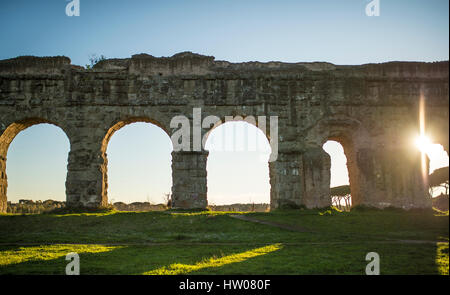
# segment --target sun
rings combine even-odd
[[[432,142],[430,138],[425,135],[419,135],[415,140],[415,144],[418,149],[422,152],[427,154],[431,151],[432,147]]]

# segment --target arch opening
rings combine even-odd
[[[205,147],[209,152],[207,164],[208,196],[208,202],[213,210],[222,211],[267,211],[270,206],[270,194],[269,167],[268,163],[271,150],[269,142],[267,137],[262,130],[250,123],[245,121],[228,121],[214,128],[210,133],[205,143]]]
[[[145,211],[166,209],[171,196],[172,178],[172,170],[171,166],[173,146],[170,138],[165,130],[158,124],[151,120],[139,118],[120,122],[111,127],[103,141],[102,150],[107,158],[107,169],[108,173],[105,187],[108,203],[113,204],[116,209],[123,211]]]
[[[58,208],[65,207],[66,197],[65,183],[67,172],[68,155],[70,148],[70,141],[64,130],[57,125],[46,120],[33,118],[17,122],[8,126],[0,137],[1,186],[0,191],[4,206],[3,211],[13,213],[40,213]]]
[[[101,148],[102,152],[106,153],[110,139],[115,133],[116,132],[122,128],[128,125],[136,123],[151,123],[148,125],[152,126],[159,127],[159,129],[163,131],[169,136],[170,134],[166,128],[161,124],[157,121],[146,117],[134,117],[116,122],[113,126],[109,128],[104,137],[102,142],[102,146]]]
[[[351,190],[350,188],[349,173],[347,165],[347,157],[344,150],[344,146],[337,139],[331,139],[323,144],[323,148],[330,156],[331,162],[330,177],[330,191],[331,201],[332,205],[340,209],[340,210],[349,211],[352,205]]]

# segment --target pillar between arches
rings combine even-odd
[[[208,206],[207,197],[207,173],[206,169],[207,159],[209,152],[207,151],[174,151],[172,154],[172,176],[173,180],[172,191],[172,208],[187,209],[204,209]]]

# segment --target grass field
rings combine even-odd
[[[268,213],[245,213],[237,215],[250,220],[236,219],[237,213],[227,212],[123,212],[90,213],[58,215],[54,214],[28,215],[0,214],[0,274],[64,274],[67,263],[65,257],[68,252],[79,253],[81,274],[335,274],[364,274],[367,263],[364,258],[368,252],[377,252],[380,257],[380,274],[449,274],[448,240],[449,236],[449,216],[435,211],[357,210],[350,212],[331,210],[300,210],[276,211]]]

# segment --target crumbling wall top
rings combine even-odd
[[[12,58],[13,59],[0,60],[0,73],[15,74],[60,74],[62,69],[70,67],[71,61],[68,57],[63,56],[49,57],[23,56]]]
[[[390,62],[374,64],[352,65],[336,65],[325,62],[307,62],[289,63],[276,61],[266,62],[250,62],[234,63],[226,61],[215,61],[214,56],[207,56],[189,52],[182,52],[169,57],[157,57],[143,53],[134,55],[130,58],[116,59],[108,59],[98,62],[90,71],[99,72],[105,71],[139,75],[156,76],[166,76],[187,75],[191,76],[214,75],[228,75],[236,77],[242,76],[244,77],[257,75],[282,76],[304,76],[308,74],[340,78],[349,78],[353,77],[383,79],[397,78],[402,79],[449,79],[449,61],[431,62]],[[78,71],[89,71],[79,66],[70,65],[70,59],[64,56],[50,57],[23,56],[0,61],[0,74],[61,74],[63,69],[69,68]]]

